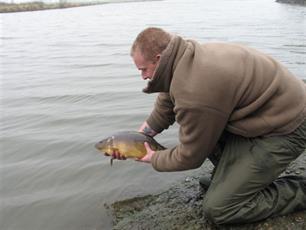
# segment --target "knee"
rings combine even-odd
[[[203,206],[203,210],[206,217],[208,219],[212,222],[216,224],[223,224],[227,222],[228,217],[228,213],[226,212],[227,208],[218,202],[214,202],[213,200],[204,200]]]

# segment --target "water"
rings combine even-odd
[[[306,78],[305,67],[305,7],[278,4],[271,0],[170,0],[162,1],[111,4],[69,9],[5,14],[1,15],[1,142],[0,183],[1,206],[0,227],[4,230],[80,230],[111,229],[111,223],[104,205],[113,201],[163,191],[171,184],[193,172],[167,173],[156,173],[149,165],[131,161],[115,162],[111,169],[109,159],[99,154],[93,147],[94,143],[107,135],[120,130],[134,130],[138,128],[149,113],[154,103],[155,95],[144,95],[141,91],[145,84],[141,79],[129,56],[130,45],[138,33],[147,26],[159,26],[178,34],[204,42],[216,41],[237,42],[258,48],[272,55],[282,62],[294,73],[301,78]],[[157,138],[163,144],[170,147],[177,144],[177,127],[173,127]]]

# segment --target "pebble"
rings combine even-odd
[[[289,169],[284,172],[288,174],[292,173],[292,170],[289,170]]]
[[[298,175],[301,174],[301,170],[295,170],[294,173]]]
[[[296,218],[295,216],[295,221],[299,223],[303,222],[304,221],[302,217],[301,216],[297,216]]]

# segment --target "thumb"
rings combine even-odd
[[[151,151],[150,145],[146,142],[144,142],[144,145],[148,154],[149,151]]]

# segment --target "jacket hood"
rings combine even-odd
[[[170,87],[174,70],[177,63],[180,58],[183,54],[187,44],[186,43],[181,37],[177,36],[173,36],[166,49],[162,52],[160,62],[158,66],[155,68],[157,68],[153,77],[148,83],[147,87],[143,89],[143,92],[146,93],[165,92],[169,92]]]

